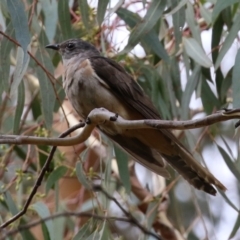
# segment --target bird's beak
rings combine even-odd
[[[55,50],[59,50],[60,48],[59,44],[49,44],[51,45],[47,45],[46,48],[49,48]]]

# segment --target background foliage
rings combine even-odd
[[[240,24],[240,7],[239,0],[141,0],[117,1],[101,0],[97,1],[77,0],[72,1],[56,0],[0,0],[0,7],[0,113],[0,123],[1,133],[43,136],[47,137],[56,136],[64,130],[78,122],[79,118],[73,111],[66,99],[61,83],[62,66],[60,56],[52,51],[46,51],[45,46],[50,43],[59,42],[75,36],[91,42],[106,55],[120,62],[136,79],[152,99],[164,119],[192,119],[206,115],[223,108],[240,107],[240,54],[238,47]],[[135,170],[132,162],[127,163],[127,155],[116,148],[113,156],[113,144],[96,130],[88,141],[73,147],[60,147],[55,155],[50,169],[30,208],[22,219],[11,225],[7,230],[14,229],[33,220],[68,211],[83,212],[108,216],[125,217],[121,210],[101,192],[97,193],[89,190],[89,181],[100,184],[140,221],[143,226],[154,232],[161,233],[163,239],[240,239],[239,197],[240,163],[238,148],[238,132],[234,132],[234,122],[232,121],[196,130],[175,133],[193,153],[197,160],[208,166],[217,178],[221,180],[228,189],[226,193],[219,193],[217,197],[212,197],[193,189],[172,170],[172,180],[166,181],[135,164]],[[50,149],[48,146],[24,146],[0,145],[0,182],[1,186],[0,205],[0,221],[4,222],[21,209],[45,161]],[[64,216],[47,221],[32,228],[26,228],[15,236],[24,239],[154,239],[128,223],[112,221]]]

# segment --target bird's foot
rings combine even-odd
[[[116,121],[118,117],[118,113],[114,114],[116,115],[110,117],[110,121]]]

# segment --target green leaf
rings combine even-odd
[[[224,42],[223,43],[222,47],[217,58],[215,65],[215,70],[219,68],[220,65],[223,58],[231,46],[234,40],[237,36],[238,32],[240,29],[240,15],[239,13],[236,17],[236,18],[233,25],[232,26]]]
[[[23,81],[19,84],[18,91],[17,104],[14,118],[13,133],[14,134],[19,134],[19,128],[21,120],[21,117],[23,112],[25,100],[25,90]]]
[[[45,31],[49,42],[53,42],[54,37],[56,32],[58,21],[58,13],[57,9],[58,9],[56,0],[40,0],[41,6],[43,10],[44,16],[44,21]]]
[[[5,202],[6,203],[8,208],[12,215],[16,215],[18,212],[17,206],[15,204],[10,193],[8,192],[10,191],[5,191],[1,194],[3,194]]]
[[[168,54],[163,46],[159,40],[158,36],[154,29],[153,29],[146,35],[142,37],[142,43],[147,45],[158,57],[162,59],[166,62],[169,62],[169,58]],[[138,15],[128,10],[123,8],[119,8],[116,12],[118,16],[122,19],[132,28],[134,28],[141,19],[140,18]]]
[[[230,206],[239,213],[239,210],[227,196],[224,192],[218,189],[219,192],[225,200],[227,204],[228,202],[229,205]]]
[[[239,3],[239,0],[218,0],[215,5],[213,9],[212,16],[212,22],[216,22],[215,21],[220,13],[221,13],[221,11],[230,6],[236,3]]]
[[[53,171],[52,171],[47,180],[46,185],[46,195],[48,192],[53,186],[57,181],[65,175],[67,171],[67,167],[63,166],[59,166],[58,168]]]
[[[85,173],[82,166],[82,163],[78,161],[76,164],[76,175],[79,181],[86,189],[91,190],[91,185],[89,181],[86,177]]]
[[[212,57],[213,63],[216,63],[217,57],[219,53],[219,47],[223,30],[224,24],[223,20],[221,16],[219,16],[217,20],[217,22],[216,20],[213,26],[212,35],[211,49],[212,47]]]
[[[201,38],[200,34],[201,30],[200,31],[199,25],[196,20],[194,8],[192,3],[188,1],[186,11],[186,21],[191,31],[192,35],[196,42],[197,41],[201,46]]]
[[[97,17],[98,25],[100,26],[102,23],[106,12],[107,6],[109,2],[109,0],[99,0],[98,2],[97,13]]]
[[[179,48],[182,42],[182,29],[185,23],[185,19],[186,15],[185,14],[185,10],[184,5],[188,2],[184,0],[183,0],[179,2],[178,0],[171,0],[172,4],[172,7],[174,7],[174,9],[166,15],[173,14],[172,17],[175,40],[175,52],[179,52]]]
[[[100,232],[100,237],[97,239],[102,240],[104,240],[109,239],[110,235],[109,237],[109,230],[107,226],[107,222],[108,221],[104,220],[103,226]]]
[[[52,80],[48,78],[48,77],[46,73],[39,67],[37,67],[36,70],[39,82],[40,88],[40,92],[42,103],[42,107],[43,115],[47,129],[51,129],[53,117],[53,111],[56,99],[55,94],[52,83],[50,81]],[[37,52],[37,55],[40,60],[40,61],[48,71],[53,72],[53,67],[48,55],[47,55],[45,50],[40,51],[40,48]]]
[[[14,46],[13,43],[6,38],[4,38],[1,40],[0,49],[0,74],[1,78],[0,85],[0,97],[5,89],[6,92],[9,88],[9,83],[10,65],[10,54],[11,50],[13,47]],[[12,24],[9,24],[5,32],[8,36],[13,37],[13,35]]]
[[[33,210],[35,210],[42,219],[49,217],[51,215],[49,210],[46,204],[42,202],[37,202],[35,203],[31,206]],[[46,227],[51,240],[52,240],[56,239],[54,237],[54,232],[53,221],[51,220],[49,220],[44,223]]]
[[[240,214],[238,214],[238,216],[236,220],[235,224],[230,235],[228,239],[233,239],[233,238],[236,234],[240,228]]]
[[[218,145],[217,144],[218,149],[220,152],[225,162],[229,169],[233,174],[240,183],[240,173],[236,167],[233,161],[232,160],[232,159],[224,149]]]
[[[29,62],[30,58],[28,54],[27,57],[24,57],[24,53],[22,48],[18,47],[17,52],[17,61],[13,76],[13,78],[11,86],[11,95],[14,94],[18,87],[27,69]],[[26,58],[25,60],[23,59]]]
[[[136,46],[143,36],[147,35],[152,29],[160,18],[166,6],[167,1],[165,0],[160,0],[162,1],[157,0],[153,0],[144,18],[141,23],[140,23],[134,28],[129,37],[128,43],[127,45],[121,53],[121,54],[129,52],[130,50]]]
[[[23,50],[24,54],[23,63],[23,68],[28,60],[27,48],[30,43],[30,38],[27,18],[22,0],[7,0],[7,5],[11,18],[12,23],[15,30],[15,35],[17,40],[21,46]]]
[[[70,19],[69,4],[68,6],[69,1],[58,1],[58,13],[59,23],[63,37],[64,39],[68,39],[73,37],[73,35],[71,23]]]
[[[233,107],[235,108],[239,108],[240,106],[240,49],[239,49],[236,56],[235,61],[235,63],[233,67],[232,77],[232,81],[233,97]]]
[[[117,146],[114,146],[114,149],[116,157],[119,173],[121,181],[122,182],[124,187],[125,187],[127,193],[130,193],[131,189],[130,177],[129,173],[128,164],[128,155],[121,149]]]
[[[199,81],[200,77],[201,67],[198,65],[196,65],[193,71],[191,76],[190,77],[188,82],[187,83],[185,90],[182,95],[181,108],[181,119],[185,120],[188,119],[189,109],[189,105],[191,97]]]
[[[171,11],[166,14],[168,17],[168,15],[172,15],[176,13],[183,7],[187,4],[188,0],[181,0],[180,2],[178,1],[175,2],[178,3],[176,7],[175,5],[174,7]]]
[[[86,223],[82,226],[81,227],[77,234],[74,236],[73,240],[85,239],[92,234],[93,230],[96,226],[94,225],[96,225],[96,221],[94,221],[91,217],[91,219],[86,222],[88,223]]]
[[[220,102],[216,97],[214,93],[212,91],[206,79],[202,79],[201,99],[204,107],[204,111],[208,114],[211,114],[214,108],[220,109],[219,108],[221,107],[221,103]]]
[[[89,6],[87,0],[78,0],[78,2],[80,10],[81,16],[81,20],[82,20],[85,27],[87,30],[89,27]]]
[[[184,48],[187,54],[195,61],[199,64],[204,67],[209,68],[212,66],[212,62],[211,61],[206,54],[203,49],[197,41],[193,38],[189,38],[183,37],[183,42]]]
[[[212,22],[212,13],[207,9],[200,3],[200,13],[201,15],[204,19],[209,26]]]

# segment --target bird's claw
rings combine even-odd
[[[118,113],[114,114],[116,115],[110,117],[110,121],[116,121],[118,117]]]

